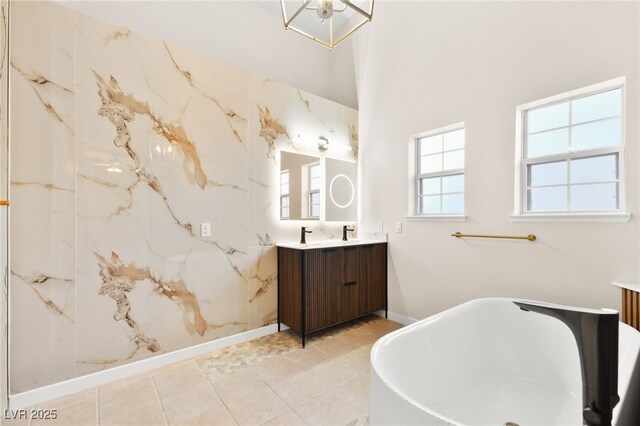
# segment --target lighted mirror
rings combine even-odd
[[[325,166],[326,171],[325,188],[326,193],[325,198],[325,212],[327,221],[353,222],[357,221],[357,163],[327,158]]]
[[[316,157],[283,151],[281,151],[280,160],[280,219],[285,220],[319,220],[321,212],[321,196],[322,184],[320,158]]]

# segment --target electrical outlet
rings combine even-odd
[[[211,235],[211,227],[210,223],[201,223],[200,232],[201,233],[201,237],[206,238],[210,237]]]
[[[402,231],[402,222],[397,222],[396,221],[395,226],[396,233],[401,233]]]
[[[377,225],[377,231],[378,233],[382,233],[384,228],[383,227],[383,222],[378,222]]]

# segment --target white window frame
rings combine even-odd
[[[313,219],[320,219],[322,202],[320,194],[320,189],[322,185],[322,171],[321,166],[319,161],[305,165],[307,172],[307,186],[308,190],[307,195],[307,217]],[[320,175],[318,179],[319,182],[318,189],[311,190],[311,168],[318,167]],[[312,216],[312,194],[318,194],[318,209],[319,211],[317,216]]]
[[[290,173],[289,169],[285,169],[280,172],[280,206],[279,204],[280,212],[280,219],[290,219],[290,211],[291,207],[290,200],[291,202],[290,195]],[[289,213],[286,217],[282,215],[282,208],[283,210],[282,201],[284,198],[288,199],[289,204],[287,208]],[[285,193],[282,192],[282,174],[288,174],[287,192]]]
[[[514,202],[514,213],[510,218],[516,222],[628,222],[631,216],[626,210],[625,135],[626,126],[625,76],[613,79],[525,104],[516,107],[516,132]],[[598,148],[580,151],[549,155],[528,159],[524,157],[526,151],[526,126],[525,115],[528,111],[545,106],[550,106],[612,90],[621,89],[621,101],[620,120],[621,138],[620,145],[614,147]],[[528,172],[528,166],[532,164],[539,164],[593,157],[607,154],[618,154],[619,209],[610,211],[588,211],[584,212],[570,211],[544,212],[526,211]]]
[[[409,140],[409,170],[408,215],[404,217],[408,221],[441,221],[462,222],[466,221],[466,217],[465,213],[458,214],[441,213],[437,214],[430,213],[424,214],[419,213],[420,200],[419,187],[421,178],[454,175],[461,174],[465,175],[464,210],[466,212],[467,207],[466,202],[466,170],[467,134],[464,121],[447,126],[442,127],[417,134],[411,136]],[[453,132],[461,129],[465,129],[465,143],[464,147],[465,165],[462,169],[448,170],[435,173],[428,173],[420,174],[420,139],[441,134]]]

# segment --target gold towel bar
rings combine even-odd
[[[9,206],[9,200],[0,200],[0,206]]]
[[[525,239],[532,242],[536,240],[536,235],[532,234],[525,236],[513,236],[493,235],[489,235],[467,234],[463,234],[459,232],[450,235],[457,238],[465,237],[482,238],[512,239],[525,240]]]

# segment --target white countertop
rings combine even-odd
[[[324,248],[329,248],[351,246],[387,243],[383,240],[371,239],[357,239],[346,241],[335,239],[336,240],[331,240],[314,242],[310,242],[306,244],[294,243],[283,243],[275,244],[279,247],[301,250],[315,249]]]
[[[634,291],[640,293],[640,283],[631,283],[613,282],[612,284],[617,287],[618,287]]]

